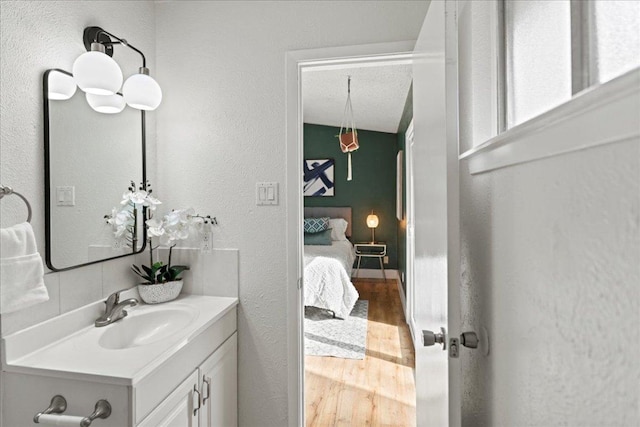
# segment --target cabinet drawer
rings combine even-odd
[[[137,384],[134,385],[135,424],[138,424],[183,381],[216,349],[237,330],[237,320],[236,307],[194,339],[186,344],[176,355],[172,357]]]

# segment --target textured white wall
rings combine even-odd
[[[153,2],[105,1],[70,2],[66,1],[1,1],[0,6],[1,69],[0,96],[1,119],[0,124],[0,181],[20,192],[30,201],[33,209],[32,223],[40,253],[44,256],[45,247],[44,216],[44,174],[42,92],[42,75],[47,68],[59,68],[70,70],[76,57],[85,51],[82,39],[83,28],[90,25],[97,25],[128,39],[148,55],[149,64],[153,68],[155,53],[155,23]],[[54,316],[100,298],[114,289],[122,288],[135,282],[127,270],[127,265],[132,262],[132,258],[99,264],[63,273],[49,273],[45,277],[51,300],[22,311],[2,316],[2,333],[8,333]],[[26,213],[21,201],[14,197],[6,197],[1,202],[1,225],[5,227],[24,220]],[[125,72],[139,66],[139,56],[128,49],[116,47],[116,58]],[[152,118],[149,128],[149,142],[155,139],[155,125]]]
[[[70,70],[76,57],[85,51],[82,40],[82,32],[86,26],[97,25],[126,38],[149,55],[150,64],[154,64],[155,38],[154,3],[145,1],[95,1],[87,2],[49,1],[1,1],[0,6],[0,118],[0,182],[22,193],[30,202],[33,209],[32,223],[40,253],[44,256],[45,245],[44,220],[44,173],[42,91],[42,75],[47,68],[59,68]],[[20,311],[0,316],[0,334],[8,334],[88,303],[134,283],[134,279],[127,269],[133,258],[125,258],[65,272],[45,274],[45,281],[50,297],[49,301]],[[26,219],[26,211],[22,201],[15,197],[5,197],[0,204],[0,223],[3,228]],[[151,142],[155,137],[155,125],[151,120],[149,136]],[[123,67],[127,67],[127,54],[118,55]],[[132,54],[130,61],[140,61]]]
[[[640,378],[639,345],[640,301],[640,141],[634,140],[584,150],[471,176],[464,161],[461,166],[462,256],[462,329],[476,330],[485,325],[491,336],[491,354],[486,358],[477,351],[462,350],[463,384],[463,426],[543,426],[562,425],[587,426],[634,426],[640,423],[638,400]],[[493,7],[490,2],[473,2],[460,14],[461,68],[461,111],[467,112],[461,119],[461,146],[468,148],[478,143],[491,132],[486,112],[492,102],[486,85],[474,83],[490,80],[491,57],[469,49],[465,43],[486,47],[489,35],[487,7]]]
[[[216,247],[236,247],[240,249],[239,368],[239,422],[246,426],[282,426],[287,424],[287,352],[285,218],[285,52],[289,50],[407,40],[416,39],[426,12],[426,2],[198,2],[183,1],[157,3],[157,52],[158,78],[164,90],[164,105],[158,116],[158,161],[163,197],[176,206],[192,204],[199,211],[215,214],[220,224],[213,235]],[[280,206],[255,207],[255,185],[257,181],[280,181]]]

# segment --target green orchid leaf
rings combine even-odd
[[[177,265],[179,266],[172,266],[169,270],[170,275],[170,279],[168,279],[172,281],[175,280],[179,280],[182,273],[184,271],[189,269],[189,266],[181,265]]]
[[[148,282],[154,282],[153,278],[150,276],[146,274],[142,273],[142,272],[138,266],[133,265],[131,268],[134,273],[143,279]]]

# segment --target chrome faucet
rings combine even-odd
[[[110,295],[105,302],[105,313],[95,321],[95,327],[101,327],[106,326],[117,321],[127,316],[128,312],[124,309],[130,306],[132,307],[138,305],[138,300],[134,298],[130,298],[121,302],[120,301],[120,293],[123,291],[117,291]]]

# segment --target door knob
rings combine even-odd
[[[433,331],[425,330],[422,331],[423,343],[424,346],[432,346],[437,343],[442,344],[442,349],[446,351],[446,331],[444,327],[440,327],[441,331],[440,333],[434,333]]]

